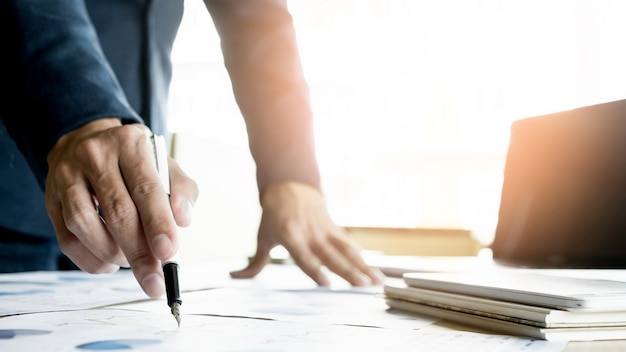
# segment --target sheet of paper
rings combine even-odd
[[[536,272],[526,271],[515,272],[511,271],[501,271],[476,275],[472,273],[410,273],[404,274],[404,281],[410,286],[426,289],[443,291],[460,294],[464,294],[525,304],[570,310],[624,310],[626,306],[626,281],[615,281],[541,274]]]
[[[417,329],[434,323],[437,319],[390,312],[378,289],[355,289],[336,290],[320,287],[311,289],[277,290],[255,287],[234,287],[192,292],[184,294],[181,310],[184,316],[189,314],[234,317],[241,317],[285,321],[393,328]],[[158,300],[117,306],[121,308],[155,312],[163,309],[165,302]]]
[[[515,271],[531,273],[532,274],[540,274],[552,276],[558,276],[574,278],[578,278],[598,280],[626,281],[626,269],[523,269],[515,269]]]
[[[121,270],[115,273],[94,275],[79,271],[48,271],[0,274],[0,316],[27,313],[85,309],[129,302],[149,300],[141,289],[134,276],[130,270]],[[232,265],[215,264],[199,266],[182,266],[180,277],[181,288],[182,292],[225,286],[248,286],[254,282],[232,280],[227,272],[236,266]],[[165,307],[165,303],[160,303]]]
[[[44,272],[31,272],[0,275],[0,296],[2,300],[0,304],[0,316],[16,314],[83,309],[141,300],[145,300],[147,297],[140,288],[131,272],[127,269],[112,274],[94,275],[78,271]]]
[[[0,351],[64,351],[141,350],[154,352],[167,351],[297,351],[348,350],[361,351],[402,350],[407,351],[434,350],[447,351],[452,350],[548,352],[562,351],[564,344],[498,335],[487,335],[455,331],[388,329],[334,325],[206,316],[185,316],[181,327],[177,328],[175,321],[165,312],[158,313],[107,308],[67,312],[54,312],[12,316],[0,318]]]
[[[388,276],[401,278],[404,273],[411,272],[459,272],[476,271],[495,270],[501,268],[491,258],[472,256],[413,256],[385,255],[377,253],[370,253],[363,256],[368,265],[375,267],[381,270],[384,274]]]
[[[375,253],[366,253],[364,258],[369,265],[379,268],[388,275],[395,277],[402,277],[402,274],[409,272],[492,272],[525,272],[535,274],[541,274],[577,278],[599,279],[619,281],[624,281],[626,277],[626,269],[543,269],[516,267],[499,264],[489,257],[477,256],[457,257],[459,256],[408,256],[386,255]]]

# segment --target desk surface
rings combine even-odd
[[[457,350],[462,349],[492,351],[617,351],[626,349],[626,341],[562,342],[533,341],[522,337],[508,336],[432,319],[388,311],[381,295],[381,287],[353,288],[335,278],[330,289],[318,288],[294,265],[270,265],[254,280],[231,280],[227,271],[240,266],[225,264],[181,269],[181,284],[183,288],[182,325],[178,328],[163,299],[151,300],[144,298],[129,271],[106,276],[59,272],[0,275],[0,313],[0,350],[51,351],[110,350],[133,349],[155,351],[196,351],[217,350],[226,351],[261,350],[284,351],[309,351],[349,349],[354,350]],[[23,314],[11,314],[11,306],[22,309]]]

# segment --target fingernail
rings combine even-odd
[[[162,296],[164,292],[164,282],[160,275],[156,273],[152,273],[147,276],[142,280],[141,285],[142,288],[147,295],[152,298],[156,298]]]
[[[173,254],[173,246],[171,240],[164,234],[162,234],[157,236],[153,239],[152,246],[155,254],[159,259],[164,260],[170,259]]]

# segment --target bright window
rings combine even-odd
[[[316,119],[317,146],[324,188],[332,215],[339,224],[351,226],[389,226],[460,227],[472,230],[480,241],[489,243],[495,227],[504,161],[511,122],[520,118],[596,103],[626,98],[626,23],[623,19],[626,3],[618,0],[528,0],[524,1],[484,0],[296,0],[290,2]],[[170,127],[175,132],[192,135],[202,129],[203,139],[220,151],[240,159],[242,172],[252,173],[243,123],[233,99],[227,75],[223,67],[218,38],[201,1],[186,1],[186,14],[174,52],[175,74],[172,90]],[[253,202],[256,197],[252,174],[241,179]],[[232,182],[232,174],[213,174],[222,183]]]

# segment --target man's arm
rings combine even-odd
[[[220,35],[225,64],[229,72],[236,100],[246,121],[250,148],[257,166],[257,177],[260,194],[270,184],[286,181],[300,181],[319,188],[320,182],[315,152],[312,115],[308,87],[303,74],[293,23],[285,1],[279,0],[266,0],[212,1],[205,1]]]
[[[8,78],[2,85],[2,118],[36,173],[41,183],[45,182],[46,206],[61,249],[81,269],[91,273],[110,272],[129,265],[144,291],[151,296],[160,296],[163,292],[163,276],[159,261],[169,259],[177,250],[176,224],[184,226],[189,222],[189,205],[195,201],[198,191],[195,183],[184,174],[174,161],[170,160],[171,198],[166,195],[155,167],[149,129],[141,123],[141,119],[127,104],[124,94],[100,49],[97,39],[81,0],[50,1],[40,0],[1,0],[0,5],[0,23],[8,43],[1,68]],[[94,203],[98,202],[104,219],[100,218]]]
[[[324,265],[354,285],[380,284],[382,280],[380,273],[366,265],[360,255],[359,247],[329,216],[320,188],[320,178],[315,152],[312,117],[308,88],[303,75],[292,19],[285,0],[205,0],[220,35],[226,66],[231,78],[236,99],[245,118],[251,151],[257,166],[257,178],[263,212],[259,228],[256,254],[246,269],[230,273],[234,277],[251,277],[260,272],[268,260],[270,250],[277,245],[283,245],[303,271],[320,285],[328,285],[329,281],[322,269]]]

